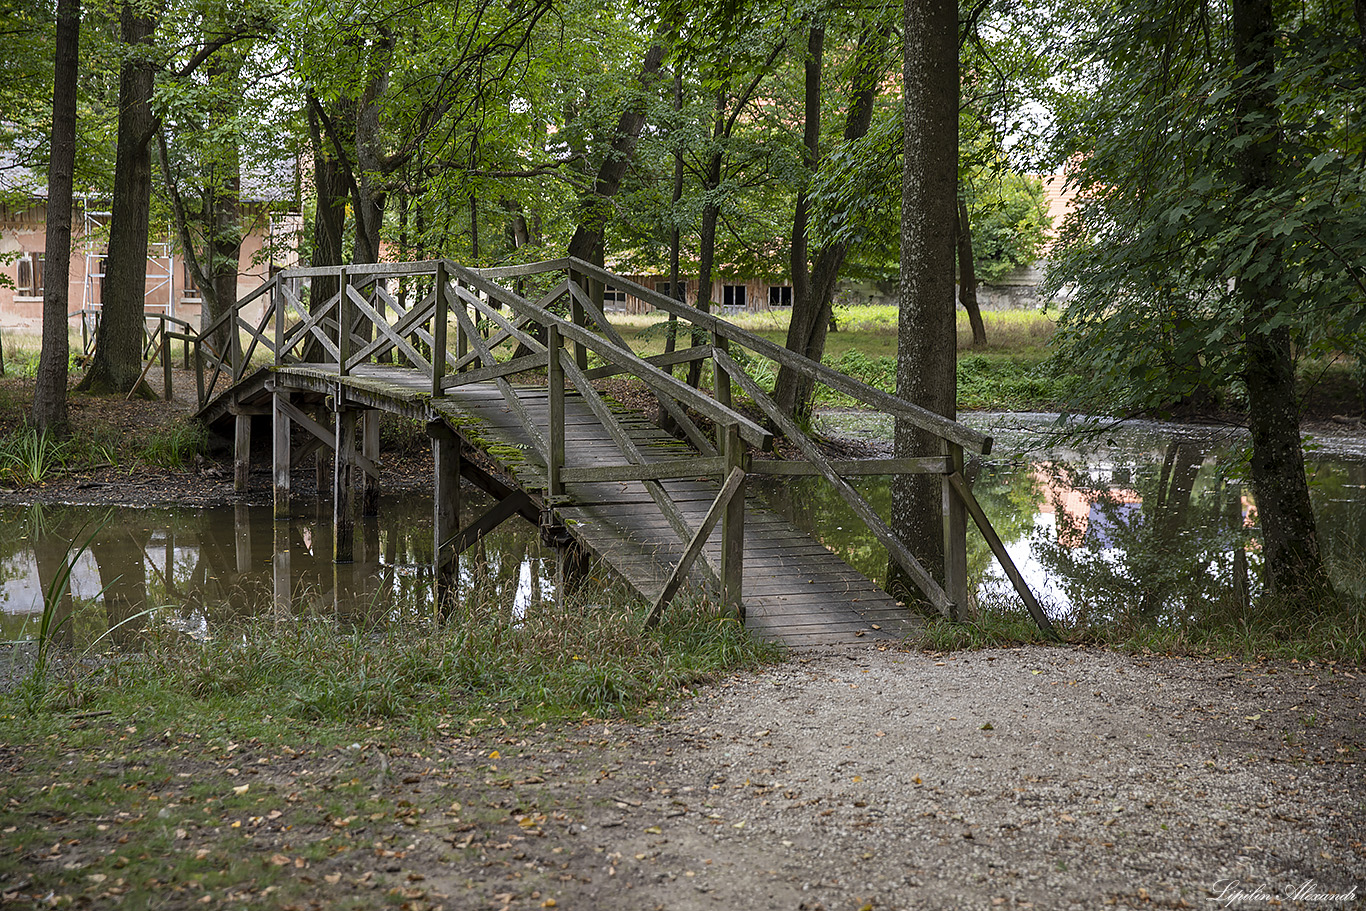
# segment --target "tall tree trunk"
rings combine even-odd
[[[239,200],[241,184],[240,150],[231,124],[236,120],[238,109],[235,100],[226,100],[210,112],[210,128],[219,130],[225,138],[217,152],[214,178],[208,189],[208,248],[212,289],[210,319],[216,319],[236,307],[242,238]],[[209,66],[209,79],[219,85],[225,100],[239,97],[225,87],[239,85],[244,56],[237,52],[219,52]],[[235,331],[235,324],[228,320],[216,342],[225,351],[231,332]]]
[[[815,361],[822,360],[826,338],[831,324],[833,296],[848,248],[844,243],[830,243],[817,251],[814,265],[808,266],[806,231],[808,219],[808,203],[804,191],[798,198],[794,216],[791,263],[793,284],[793,303],[786,348]],[[882,73],[882,56],[888,32],[882,27],[871,27],[860,34],[843,136],[847,142],[863,137],[871,125],[873,106]],[[807,165],[813,172],[819,163],[820,73],[820,47],[813,29],[808,45],[805,100],[806,112],[805,144]],[[809,413],[815,389],[814,379],[786,367],[781,367],[775,386],[776,403],[789,416],[804,416]]]
[[[1319,610],[1331,590],[1324,567],[1308,491],[1299,428],[1299,410],[1294,388],[1294,366],[1289,329],[1274,322],[1277,303],[1285,298],[1281,251],[1275,239],[1265,240],[1257,260],[1267,266],[1261,271],[1247,270],[1237,279],[1236,292],[1244,302],[1243,377],[1247,388],[1249,428],[1252,442],[1251,479],[1261,524],[1266,585],[1270,593],[1290,605],[1298,601]],[[1235,124],[1249,138],[1234,161],[1244,193],[1252,197],[1276,186],[1280,179],[1279,116],[1275,100],[1275,19],[1271,0],[1232,0],[1234,53],[1237,66]]]
[[[56,437],[65,437],[69,431],[67,396],[69,349],[67,314],[69,310],[69,284],[73,204],[78,58],[81,0],[58,0],[56,16],[56,44],[52,111],[53,115],[47,201],[42,338],[39,367],[36,378],[33,409],[34,423],[38,430]]]
[[[959,198],[957,204],[956,240],[959,272],[958,293],[959,301],[968,315],[972,333],[974,347],[984,346],[986,342],[986,333],[978,302],[977,291],[978,286],[975,270],[975,263],[969,214],[965,198]]]
[[[683,195],[684,179],[684,162],[681,148],[676,147],[673,156],[674,165],[671,204],[672,222],[669,245],[669,296],[680,303],[686,303],[685,288],[681,286],[680,264],[681,254],[681,229],[678,222],[679,214],[678,209]],[[675,69],[673,108],[676,116],[682,113],[683,102],[683,83],[682,68],[680,63]],[[671,312],[668,318],[665,348],[667,354],[676,350],[678,316]],[[672,419],[661,410],[661,425],[672,425]],[[673,366],[668,369],[673,374]],[[673,428],[666,426],[669,431]]]
[[[316,201],[310,266],[316,267],[341,265],[344,261],[344,240],[348,186],[343,165],[323,135],[316,103],[309,106],[309,121],[313,158],[313,170]],[[310,280],[309,311],[314,313],[337,293],[339,286],[337,278],[319,276]],[[320,344],[310,340],[303,356],[305,361],[318,360],[324,352]]]
[[[79,388],[96,393],[126,393],[133,389],[141,370],[151,185],[150,143],[155,134],[155,121],[151,107],[154,76],[153,66],[142,51],[151,44],[156,21],[144,6],[129,1],[123,4],[121,14],[121,37],[129,53],[120,70],[119,108],[110,231],[100,324],[93,361]]]
[[[898,335],[897,393],[905,399],[949,418],[956,416],[956,349],[953,227],[956,217],[958,87],[957,5],[949,0],[905,0],[903,17],[905,107],[903,191],[901,217],[900,309]],[[944,553],[941,485],[938,477],[899,475],[893,482],[892,526],[929,572],[942,577]],[[898,457],[937,455],[941,447],[936,437],[898,419],[895,430],[895,450]],[[889,590],[914,597],[912,585],[894,563],[889,563]]]

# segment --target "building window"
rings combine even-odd
[[[729,310],[743,310],[746,306],[746,285],[724,285],[722,303],[725,308]]]
[[[188,299],[200,299],[201,295],[199,290],[195,283],[189,266],[188,261],[182,261],[182,297]]]
[[[25,255],[17,262],[18,268],[16,292],[18,296],[33,297],[42,297],[44,289],[44,253],[33,252]]]
[[[769,305],[772,307],[788,307],[792,306],[792,292],[793,290],[791,286],[769,286]]]
[[[675,299],[671,283],[667,281],[660,281],[655,283],[655,291],[660,294],[671,299]],[[686,287],[684,283],[679,283],[685,287]]]
[[[627,303],[627,295],[625,291],[616,288],[610,285],[605,285],[603,295],[603,306],[604,310],[619,310],[624,309]]]

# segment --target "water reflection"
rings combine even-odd
[[[1112,430],[1085,444],[1055,442],[1053,415],[973,415],[968,421],[997,438],[995,454],[979,471],[973,490],[1027,581],[1053,615],[1084,614],[1088,619],[1191,620],[1217,610],[1234,610],[1257,596],[1260,559],[1256,510],[1247,481],[1245,438],[1225,428],[1147,423]],[[1323,545],[1339,587],[1360,595],[1366,571],[1366,459],[1358,440],[1311,444],[1310,487]],[[761,485],[762,497],[874,580],[886,577],[886,555],[849,512],[842,499],[821,481]],[[969,532],[969,577],[980,602],[1014,601],[1009,585],[980,537]],[[864,422],[858,415],[827,415],[825,429],[886,446],[891,427]],[[884,479],[868,479],[857,485],[884,518],[890,514],[890,493]]]
[[[357,627],[405,616],[430,616],[433,610],[431,504],[427,495],[384,499],[380,518],[358,522],[355,563],[339,565],[332,563],[331,503],[305,504],[290,522],[274,522],[270,507],[239,506],[208,509],[146,509],[37,506],[0,510],[0,640],[27,640],[36,636],[46,591],[51,590],[69,555],[90,541],[73,565],[70,588],[57,609],[60,642],[83,647],[101,638],[120,646],[134,646],[152,623],[203,636],[232,621],[273,611],[277,617],[324,612]],[[556,550],[543,546],[533,528],[514,518],[459,558],[456,589],[481,591],[518,617],[538,602],[555,597]],[[466,492],[467,508],[475,515],[486,505],[475,493]]]

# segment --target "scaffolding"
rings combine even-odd
[[[84,283],[80,311],[83,348],[88,356],[91,352],[102,309],[102,298],[110,212],[91,209],[91,199],[83,197],[83,214],[82,251],[84,258]],[[149,282],[144,295],[144,312],[148,319],[156,319],[162,315],[176,317],[176,255],[170,242],[149,243],[146,278]]]

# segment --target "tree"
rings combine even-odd
[[[1319,609],[1328,590],[1306,487],[1295,386],[1295,350],[1347,349],[1361,335],[1366,289],[1366,191],[1359,162],[1365,148],[1358,120],[1366,102],[1358,29],[1338,0],[1308,4],[1280,14],[1265,0],[1241,0],[1212,11],[1154,0],[1134,16],[1091,25],[1088,63],[1104,77],[1068,128],[1069,151],[1084,152],[1073,174],[1081,200],[1051,282],[1068,282],[1077,290],[1063,317],[1063,362],[1091,377],[1092,401],[1120,414],[1159,410],[1196,395],[1226,394],[1245,408],[1252,442],[1251,479],[1260,514],[1266,588],[1289,603]]]
[[[121,35],[126,55],[120,68],[118,132],[106,274],[103,282],[101,320],[93,360],[79,388],[99,393],[123,393],[131,390],[140,376],[151,187],[150,143],[155,135],[156,121],[151,107],[155,69],[151,55],[156,19],[140,5],[125,0],[120,13]]]
[[[797,193],[791,239],[792,310],[786,342],[787,349],[816,361],[821,359],[831,315],[831,306],[836,284],[850,244],[844,239],[831,239],[819,244],[813,262],[808,257],[807,226],[810,204],[805,188]],[[866,136],[873,118],[877,92],[886,75],[884,55],[889,30],[884,23],[873,21],[861,25],[852,62],[848,107],[842,138],[847,145]],[[806,167],[814,173],[820,165],[819,147],[824,26],[819,24],[811,26],[805,65],[806,82],[804,147]],[[785,366],[780,368],[775,386],[776,403],[787,415],[808,414],[815,381]]]
[[[52,105],[52,121],[47,204],[42,340],[39,366],[35,386],[33,412],[35,425],[39,430],[60,438],[68,432],[67,392],[69,351],[67,324],[73,204],[73,187],[76,151],[76,116],[81,0],[59,0],[56,13],[56,45]]]
[[[953,225],[957,222],[958,116],[958,16],[956,3],[945,0],[905,0],[903,13],[904,69],[904,159],[901,225],[900,317],[898,327],[897,394],[910,402],[952,419],[956,414],[956,335],[953,279],[955,256]],[[893,484],[892,527],[926,568],[943,573],[944,549],[941,485],[936,477],[898,475]],[[938,438],[898,419],[895,430],[895,450],[898,458],[938,454]],[[893,561],[889,567],[889,590],[896,594],[914,591]]]

